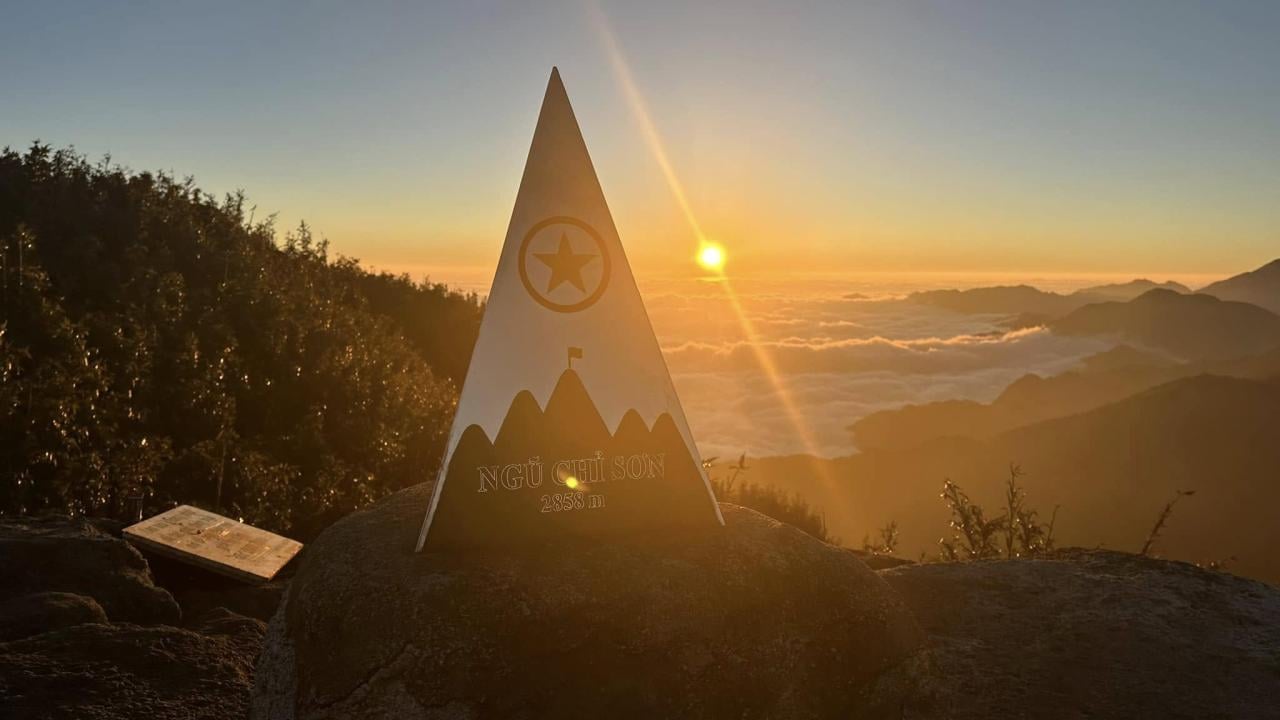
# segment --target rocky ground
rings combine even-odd
[[[246,716],[255,660],[261,651],[265,619],[275,608],[283,585],[249,588],[197,572],[192,579],[184,567],[151,566],[131,545],[111,533],[116,528],[63,518],[0,521],[0,717],[20,719],[226,719]],[[232,606],[256,618],[226,609]]]
[[[906,718],[952,718],[958,720],[1000,717],[1073,718],[1280,718],[1280,590],[1272,586],[1180,562],[1165,561],[1110,551],[1069,549],[1044,559],[899,566],[879,573],[907,602],[929,637],[930,668],[902,714]]]
[[[426,718],[773,717],[872,717],[895,711],[905,693],[904,681],[924,639],[914,619],[892,589],[854,556],[753,511],[723,504],[726,528],[635,538],[626,542],[565,541],[563,545],[493,553],[413,553],[413,541],[431,492],[426,485],[403,491],[337,523],[308,548],[280,613],[274,619],[259,673],[252,717],[277,719],[377,717]]]
[[[347,718],[618,717],[1167,718],[1280,718],[1280,588],[1185,564],[1104,551],[1064,550],[1044,559],[953,564],[896,564],[835,549],[741,507],[722,505],[729,527],[718,535],[469,558],[414,555],[411,544],[427,491],[416,487],[339,522],[308,548],[282,605],[283,582],[253,588],[155,558],[149,563],[108,526],[67,519],[0,521],[0,718]]]

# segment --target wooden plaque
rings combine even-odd
[[[249,582],[263,582],[271,580],[302,548],[302,543],[189,505],[181,505],[124,529],[124,536],[142,548],[237,579]]]

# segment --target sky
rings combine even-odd
[[[281,231],[304,219],[339,252],[376,267],[451,281],[490,276],[503,239],[549,70],[559,66],[630,259],[640,275],[695,273],[696,230],[727,248],[731,273],[1066,273],[1178,277],[1224,275],[1257,267],[1280,252],[1280,3],[1061,2],[549,2],[370,3],[200,2],[40,3],[0,1],[0,145],[24,147],[36,138],[140,170],[168,170],[218,194],[243,188],[260,217],[274,213]],[[683,188],[688,214],[672,191],[673,178]]]

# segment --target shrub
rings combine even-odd
[[[1189,497],[1195,494],[1194,490],[1186,491],[1176,490],[1174,496],[1161,510],[1141,549],[1139,554],[1145,556],[1150,555],[1155,543],[1158,539],[1164,527],[1168,521],[1176,504],[1184,497]],[[1211,564],[1214,569],[1224,566],[1226,561],[1212,561]]]
[[[899,539],[899,533],[897,521],[891,521],[879,530],[879,541],[875,543],[871,542],[870,535],[864,536],[862,550],[874,555],[893,555],[897,551]]]
[[[717,458],[710,458],[702,462],[710,477],[713,489],[718,500],[741,505],[762,513],[782,522],[789,524],[822,541],[838,545],[841,540],[829,534],[824,516],[812,508],[804,498],[797,493],[787,492],[773,486],[750,482],[738,483],[739,476],[748,469],[744,452],[735,464],[728,466],[730,473],[727,478],[719,478],[712,472]]]
[[[993,558],[1002,556],[1010,558],[1037,555],[1053,549],[1053,527],[1056,520],[1057,507],[1048,525],[1042,525],[1037,520],[1037,512],[1026,507],[1025,492],[1017,481],[1023,474],[1019,466],[1011,465],[1005,485],[1006,509],[1001,515],[988,519],[982,507],[972,501],[960,486],[946,479],[941,496],[948,506],[952,517],[950,525],[955,532],[951,537],[939,540],[941,560],[952,561]]]

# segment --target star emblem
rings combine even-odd
[[[525,290],[535,302],[554,312],[575,313],[592,306],[603,296],[609,283],[611,267],[610,254],[599,233],[587,223],[570,216],[553,216],[536,223],[526,232],[517,252],[517,263],[519,278]]]
[[[543,264],[550,268],[551,272],[546,292],[550,293],[566,281],[585,294],[586,288],[582,275],[582,268],[599,257],[589,253],[575,253],[566,233],[562,232],[557,251],[553,253],[531,253]]]

